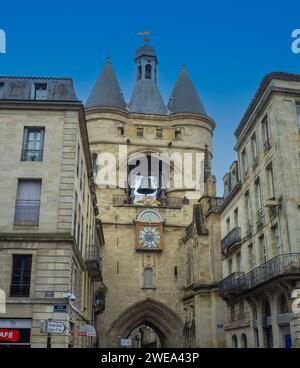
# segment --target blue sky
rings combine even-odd
[[[81,2],[67,1],[61,2],[55,1],[18,1],[2,2],[0,10],[0,29],[5,30],[7,38],[7,54],[0,54],[0,75],[11,75],[69,76],[73,78],[79,98],[85,101],[108,54],[112,58],[113,64],[126,99],[128,100],[134,84],[134,64],[133,60],[136,48],[142,44],[136,35],[138,31],[151,30],[151,44],[155,47],[159,62],[159,85],[163,98],[167,101],[179,72],[181,63],[185,63],[207,111],[215,120],[217,124],[214,139],[214,155],[213,168],[218,180],[218,193],[222,194],[221,180],[226,170],[235,158],[233,133],[264,75],[272,71],[283,71],[300,73],[300,54],[291,53],[291,33],[296,28],[300,28],[300,1],[287,1],[283,3],[253,0],[248,2],[226,1],[162,1],[94,1],[86,0]]]

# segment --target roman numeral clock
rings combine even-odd
[[[162,251],[163,247],[163,221],[161,217],[156,211],[150,210],[146,210],[141,212],[135,221],[136,241],[136,250],[141,251],[150,252],[148,251],[157,252]]]

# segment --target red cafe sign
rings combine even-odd
[[[20,338],[20,335],[19,330],[4,329],[0,329],[0,341],[18,342]]]

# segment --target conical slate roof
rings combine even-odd
[[[122,94],[121,90],[111,63],[110,59],[108,58],[101,73],[96,81],[91,93],[87,100],[85,107],[87,108],[106,107],[126,108],[126,104]]]
[[[202,104],[195,88],[184,65],[183,67],[182,65],[180,73],[168,103],[168,107],[170,111],[174,113],[181,112],[194,113],[203,115],[207,115],[207,114]]]
[[[129,112],[148,114],[161,115],[167,115],[167,110],[157,86],[155,82],[151,80],[141,80],[137,81],[132,94],[131,100],[129,106]]]

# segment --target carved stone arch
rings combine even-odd
[[[159,336],[163,347],[175,347],[179,348],[183,346],[183,324],[179,316],[171,309],[166,305],[152,298],[147,298],[134,304],[128,308],[122,313],[119,316],[112,324],[110,328],[107,332],[107,343],[108,347],[117,347],[118,338],[127,338],[134,329],[143,324],[147,325],[153,329]]]

